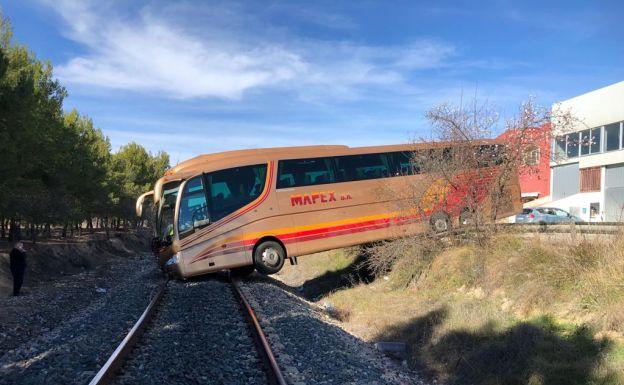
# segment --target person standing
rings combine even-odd
[[[10,254],[10,268],[13,278],[13,295],[18,296],[23,283],[24,275],[26,268],[26,252],[24,246],[22,242],[18,241],[14,246]]]

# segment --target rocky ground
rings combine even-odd
[[[110,257],[96,269],[62,277],[54,281],[28,288],[24,296],[0,298],[1,319],[0,340],[0,384],[86,384],[93,377],[140,315],[149,301],[156,286],[164,279],[150,256],[146,254],[129,256]]]
[[[174,281],[170,282],[164,297],[151,324],[126,363],[115,384],[266,384],[266,377],[248,325],[243,317],[240,307],[228,283],[214,276],[203,279],[197,279],[186,282]]]
[[[87,384],[103,364],[138,318],[164,278],[148,254],[121,253],[108,256],[94,268],[77,274],[65,275],[28,287],[25,296],[0,298],[0,384]],[[185,281],[171,281],[151,323],[114,382],[118,384],[188,384],[207,383],[230,384],[266,384],[266,377],[249,329],[230,286],[219,275]],[[289,384],[423,384],[416,375],[400,364],[376,351],[372,345],[346,332],[317,306],[284,289],[278,281],[256,275],[242,284],[242,289],[256,311]]]
[[[425,384],[417,375],[402,366],[396,361],[379,353],[372,345],[348,333],[335,324],[328,315],[312,304],[280,287],[275,280],[257,277],[242,283],[242,289],[260,319],[261,325],[274,350],[276,357],[290,384],[359,384]]]

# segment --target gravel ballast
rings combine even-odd
[[[114,383],[121,384],[266,384],[266,376],[248,325],[229,284],[215,276],[186,282],[171,281],[151,323],[135,349],[131,352],[129,357]]]
[[[426,384],[417,375],[375,350],[372,345],[348,333],[331,322],[328,316],[307,302],[263,279],[242,282],[241,288],[260,319],[261,325],[276,355],[277,360],[289,383],[298,385],[329,384]]]
[[[5,322],[0,331],[0,384],[87,384],[105,362],[140,316],[164,278],[149,255],[113,259],[107,268],[62,278],[46,288],[35,289],[24,297],[0,299],[0,307],[10,310],[10,314],[1,316]],[[245,319],[231,286],[217,275],[204,278],[170,282],[152,320],[114,380],[114,384],[267,384],[267,379],[249,325]],[[348,333],[333,323],[325,313],[263,277],[241,282],[241,289],[256,312],[286,379],[290,385],[342,384],[424,384],[415,374],[374,349],[372,345]]]
[[[0,299],[0,308],[7,311],[2,317],[3,323],[0,335],[0,384],[86,384],[93,377],[138,318],[149,302],[157,285],[164,279],[149,254],[114,258],[100,269],[64,277],[45,286],[32,288],[30,292],[23,296]]]

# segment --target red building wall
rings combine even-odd
[[[522,194],[527,197],[531,194],[537,194],[536,198],[541,198],[550,195],[550,163],[551,141],[551,133],[550,124],[546,124],[540,127],[526,129],[522,131],[518,130],[507,130],[498,137],[504,140],[513,149],[519,149],[518,160],[518,166],[519,180]],[[538,150],[539,154],[533,158],[529,153],[533,150]],[[536,164],[531,164],[533,160]]]

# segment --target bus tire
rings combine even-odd
[[[261,273],[266,275],[278,273],[284,265],[286,255],[284,248],[277,242],[269,240],[261,242],[255,249],[253,258],[256,270]]]
[[[459,223],[460,227],[465,227],[471,224],[472,224],[473,217],[473,213],[468,209],[464,209],[460,214],[459,219]]]
[[[431,216],[430,223],[434,232],[439,233],[445,232],[451,230],[451,223],[449,215],[444,212],[440,211]]]
[[[248,265],[246,266],[238,267],[230,269],[230,272],[232,276],[239,277],[247,277],[251,275],[255,270],[255,266],[253,265]]]

